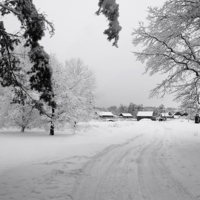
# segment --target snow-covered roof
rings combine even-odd
[[[165,117],[169,117],[169,113],[161,113],[161,116]]]
[[[103,116],[101,117],[106,116],[114,116],[112,112],[101,112],[100,111],[99,116]]]
[[[132,117],[132,114],[130,113],[121,113],[120,116],[127,117]]]
[[[138,117],[144,117],[142,116],[148,117],[153,116],[153,111],[139,111],[137,114]]]

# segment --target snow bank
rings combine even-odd
[[[27,130],[26,132],[22,133],[17,130],[6,130],[0,131],[0,172],[12,168],[17,167],[24,164],[30,163],[34,161],[53,158],[60,158],[74,156],[87,155],[91,156],[105,148],[107,146],[113,144],[122,143],[133,136],[131,134],[133,122],[92,122],[85,124],[86,123],[79,124],[75,132],[71,129],[68,129],[64,131],[57,131],[54,136],[51,137],[47,132],[39,130]],[[124,131],[127,134],[123,134]]]

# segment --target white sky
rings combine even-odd
[[[145,106],[158,106],[163,103],[167,107],[171,106],[176,107],[178,103],[172,102],[173,97],[167,96],[163,99],[149,99],[149,91],[155,87],[162,79],[161,75],[151,77],[147,74],[143,75],[144,71],[144,65],[137,61],[132,52],[137,49],[132,44],[132,37],[131,35],[133,28],[138,28],[138,21],[144,21],[147,14],[147,6],[158,6],[163,4],[164,0],[116,0],[120,5],[119,9],[120,13],[119,21],[123,31],[120,32],[119,48],[113,47],[111,42],[108,42],[106,36],[102,33],[108,26],[108,22],[104,16],[96,16],[95,13],[98,9],[98,0],[33,0],[33,1],[38,9],[46,14],[48,20],[53,22],[55,26],[55,34],[51,39],[48,33],[47,33],[45,38],[41,42],[47,52],[56,54],[59,61],[63,63],[72,58],[81,58],[88,67],[94,71],[97,80],[98,92],[98,98],[95,105],[102,107],[108,107],[113,105],[118,106],[121,104],[125,105],[129,105],[130,101],[136,104],[142,104]]]

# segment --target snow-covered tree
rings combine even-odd
[[[118,108],[115,106],[111,106],[107,108],[107,111],[111,112],[115,115],[118,115]]]
[[[29,80],[31,89],[39,92],[40,96],[39,100],[41,100],[48,104],[54,111],[56,104],[53,99],[52,82],[52,72],[51,68],[49,64],[49,58],[48,54],[44,51],[43,47],[39,44],[39,40],[45,35],[46,28],[49,28],[49,31],[52,35],[54,32],[54,28],[52,24],[45,18],[44,14],[39,13],[31,0],[5,0],[0,3],[0,13],[3,17],[9,14],[12,14],[17,17],[21,25],[18,32],[14,34],[12,33],[8,33],[4,27],[4,23],[2,20],[0,23],[0,82],[2,86],[11,86],[20,88],[24,92],[26,92],[26,88],[19,81],[19,80],[15,74],[21,70],[20,59],[13,53],[14,47],[18,45],[21,39],[25,39],[25,46],[30,48],[28,54],[30,61],[33,65],[28,73],[30,76]],[[52,114],[45,113],[42,105],[39,101],[35,100],[34,102],[35,106],[42,112],[52,118]],[[51,129],[50,134],[53,135],[53,124]]]
[[[30,127],[28,128],[36,127],[40,126],[42,120],[38,110],[37,110],[35,106],[34,101],[39,100],[39,93],[30,89],[30,84],[29,79],[30,77],[28,73],[33,65],[30,62],[28,55],[29,48],[24,48],[24,42],[22,41],[19,45],[15,47],[12,53],[16,55],[16,57],[19,61],[18,68],[21,69],[15,72],[15,77],[18,83],[24,86],[22,87],[12,85],[8,87],[4,87],[0,86],[1,93],[0,94],[1,99],[0,100],[0,115],[1,127],[20,127],[22,132],[24,132],[25,128]]]
[[[14,91],[16,90],[15,88],[11,88],[5,87],[0,86],[0,126],[1,128],[6,127],[13,127],[17,128],[17,127],[21,128],[21,131],[24,132],[25,128],[32,128],[39,127],[43,124],[41,124],[42,120],[42,117],[37,109],[34,108],[28,101],[28,99],[23,98],[23,104],[21,100],[19,103],[15,102],[19,100],[18,94],[19,95],[18,91]]]
[[[49,56],[39,42],[45,34],[45,30],[48,29],[50,34],[54,35],[54,27],[52,23],[47,20],[44,14],[38,12],[32,0],[4,0],[0,2],[0,14],[3,20],[6,15],[12,14],[19,20],[20,24],[19,31],[15,33],[8,33],[4,27],[4,22],[0,20],[0,83],[3,87],[7,87],[11,86],[15,87],[27,96],[29,96],[26,89],[17,76],[17,75],[22,69],[20,65],[20,59],[13,53],[14,47],[18,45],[21,39],[25,39],[25,46],[29,48],[28,56],[32,65],[31,69],[28,71],[29,77],[30,88],[39,93],[39,99],[33,101],[34,107],[49,118],[51,122],[50,135],[54,135],[54,128],[53,119],[55,116],[56,105],[52,83],[52,70],[49,61]],[[98,16],[101,12],[106,16],[109,21],[109,28],[104,33],[108,36],[108,40],[115,39],[113,45],[117,46],[117,42],[119,37],[119,32],[121,28],[118,21],[118,4],[116,4],[115,0],[100,0],[98,5],[99,9],[96,13]],[[40,102],[45,102],[51,109],[50,113],[44,109],[44,104]]]
[[[131,102],[128,107],[128,112],[132,114],[132,116],[136,108],[136,105],[135,104]]]
[[[119,114],[123,113],[127,113],[128,111],[128,110],[127,106],[126,106],[122,104],[120,104],[120,106],[118,108],[118,112]]]
[[[180,101],[184,104],[200,104],[199,96],[200,76],[200,41],[199,37],[200,33],[200,1],[192,0],[167,0],[161,8],[153,7],[148,10],[147,24],[141,23],[139,24],[139,28],[134,30],[133,35],[133,44],[139,46],[142,50],[134,53],[139,61],[146,63],[146,71],[153,75],[157,73],[162,73],[168,76],[152,90],[150,96],[158,96],[162,97],[167,93],[175,93],[175,100]]]
[[[55,96],[54,97],[57,103],[57,107],[54,118],[54,121],[57,127],[62,126],[69,122],[72,123],[80,121],[84,121],[92,118],[93,111],[95,98],[95,90],[96,86],[94,74],[86,65],[84,65],[83,61],[79,59],[72,59],[68,61],[63,65],[56,59],[55,55],[51,55],[51,65],[54,71],[53,76],[53,87]]]
[[[143,104],[140,104],[136,105],[137,112],[138,111],[143,111],[144,109]]]
[[[162,103],[158,108],[159,113],[163,113],[165,111],[165,107]]]

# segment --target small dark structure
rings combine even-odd
[[[167,117],[162,115],[162,113],[160,116],[156,117],[156,120],[161,121],[166,121],[167,119]]]
[[[195,119],[195,123],[199,123],[200,122],[200,118],[198,114],[196,114]]]

